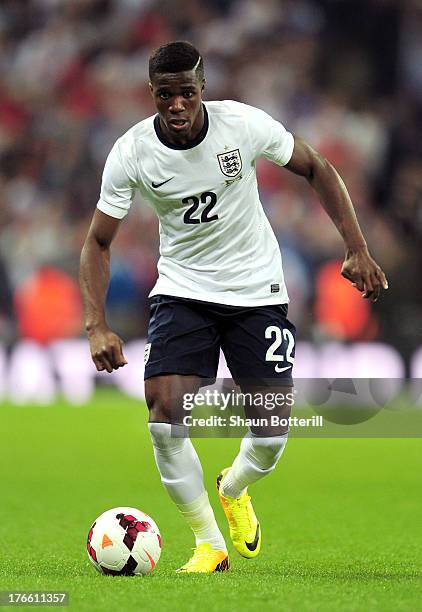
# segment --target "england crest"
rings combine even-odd
[[[230,151],[219,154],[217,156],[221,171],[226,176],[232,178],[237,176],[241,172],[242,168],[242,161],[239,149],[234,150]]]

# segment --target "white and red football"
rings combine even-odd
[[[151,517],[137,509],[128,507],[119,507],[107,511],[100,515],[89,530],[87,541],[87,550],[89,559],[96,569],[103,574],[132,576],[149,574],[154,568],[160,558],[162,542],[158,527]]]

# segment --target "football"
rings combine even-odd
[[[87,541],[87,551],[89,560],[99,572],[110,575],[141,576],[149,574],[154,568],[160,558],[162,542],[160,533],[157,525],[150,516],[137,509],[128,507],[118,507],[102,513],[92,525],[89,531]]]

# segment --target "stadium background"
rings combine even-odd
[[[298,327],[300,339],[318,343],[329,341],[383,341],[395,347],[403,357],[408,374],[415,351],[420,347],[422,279],[420,242],[422,233],[421,184],[422,169],[420,132],[422,87],[420,30],[422,10],[419,2],[378,0],[359,2],[335,1],[217,0],[176,2],[89,0],[66,2],[59,0],[35,0],[16,2],[5,0],[0,7],[0,277],[0,335],[4,346],[25,338],[46,344],[58,338],[82,337],[81,305],[76,282],[80,249],[97,200],[104,160],[115,139],[134,123],[154,113],[147,85],[147,62],[150,51],[166,40],[189,39],[199,47],[205,58],[208,99],[232,98],[263,108],[326,155],[339,170],[348,186],[372,252],[389,276],[390,290],[375,307],[363,300],[337,275],[343,248],[338,235],[305,182],[263,160],[258,168],[261,198],[283,250],[285,272],[291,298],[290,317]],[[135,204],[114,246],[111,286],[108,297],[109,322],[126,340],[145,337],[148,318],[148,293],[154,283],[158,244],[157,222],[151,208]]]
[[[290,316],[299,330],[298,373],[328,376],[351,375],[422,376],[421,328],[422,142],[422,7],[418,0],[171,0],[3,0],[0,4],[0,440],[2,506],[0,588],[69,589],[77,610],[162,609],[189,609],[197,609],[188,583],[174,583],[172,570],[184,561],[193,540],[160,486],[145,428],[146,413],[130,395],[140,397],[142,346],[148,319],[148,293],[154,282],[158,245],[157,221],[148,206],[136,204],[122,226],[113,249],[112,277],[107,306],[109,323],[132,347],[129,366],[101,381],[116,380],[127,395],[107,387],[94,394],[94,372],[84,337],[77,274],[80,251],[98,196],[102,167],[113,142],[131,125],[155,112],[146,86],[149,51],[170,39],[190,39],[205,57],[207,99],[232,98],[263,108],[311,143],[336,165],[348,186],[371,250],[389,277],[390,288],[375,306],[365,301],[338,275],[342,254],[341,240],[304,181],[262,160],[258,170],[262,202],[281,245],[291,302]],[[419,440],[292,440],[281,469],[253,490],[267,538],[265,553],[253,567],[234,559],[234,573],[218,582],[195,581],[196,592],[213,610],[216,598],[232,610],[261,605],[278,610],[280,592],[287,610],[416,610],[420,604],[420,487],[421,457]],[[111,584],[94,574],[83,554],[85,533],[93,519],[108,507],[137,504],[156,518],[164,537],[163,557],[153,578],[138,585],[118,579]],[[198,440],[207,483],[211,491],[218,461],[229,463],[238,445],[238,440]],[[323,372],[308,367],[312,351],[326,356]],[[352,371],[345,355],[356,349],[361,368]],[[56,399],[59,393],[83,405],[80,409]],[[284,492],[276,516],[273,490]]]

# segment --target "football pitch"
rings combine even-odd
[[[156,470],[146,425],[147,413],[145,406],[112,390],[99,390],[90,405],[75,407],[59,402],[49,407],[19,407],[0,404],[1,517],[0,528],[0,591],[69,591],[69,609],[77,611],[205,610],[378,611],[422,610],[422,440],[411,439],[290,439],[276,472],[251,488],[254,506],[262,525],[263,543],[261,555],[255,560],[241,559],[231,547],[224,515],[217,501],[214,480],[219,470],[231,464],[240,440],[201,439],[194,442],[201,457],[210,498],[229,547],[232,566],[230,573],[201,576],[177,575],[173,571],[189,559],[194,538],[163,489]],[[88,561],[85,547],[88,528],[99,514],[115,506],[136,506],[157,520],[163,539],[163,553],[155,571],[145,578],[114,577],[98,575]]]

